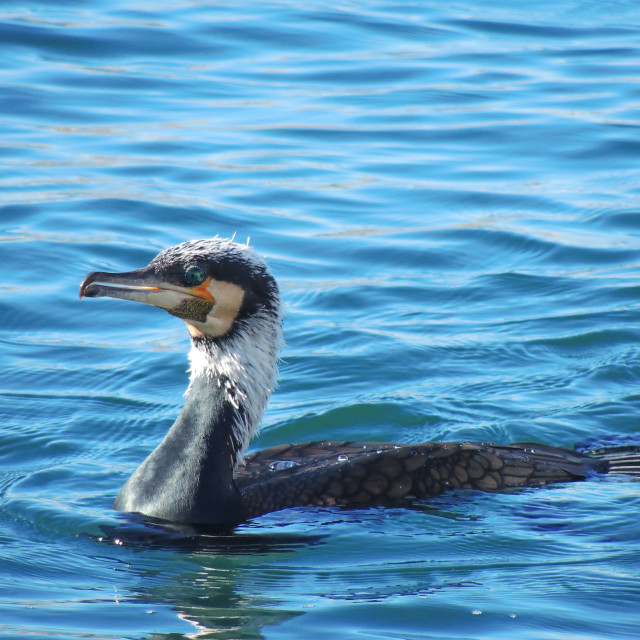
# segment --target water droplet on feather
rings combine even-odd
[[[299,465],[299,463],[294,461],[288,460],[282,460],[278,461],[274,461],[269,464],[269,471],[279,471],[291,468]]]

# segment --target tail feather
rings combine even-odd
[[[631,476],[640,477],[640,453],[636,450],[632,452],[626,453],[607,454],[605,451],[605,457],[609,464],[608,473],[618,475],[629,475]]]

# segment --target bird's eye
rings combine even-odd
[[[196,286],[202,284],[205,280],[205,275],[203,271],[200,267],[195,266],[191,266],[186,269],[185,274],[185,280],[188,285],[192,286]]]

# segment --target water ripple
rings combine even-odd
[[[243,7],[235,3],[6,1],[0,9],[0,269],[0,515],[5,588],[0,588],[0,636],[77,637],[401,637],[636,638],[639,594],[632,581],[640,547],[637,532],[638,483],[613,478],[505,495],[459,492],[404,508],[294,510],[271,514],[240,527],[236,535],[202,540],[177,531],[166,535],[111,511],[112,500],[127,475],[161,438],[179,410],[187,380],[187,334],[175,317],[122,302],[78,301],[78,284],[88,271],[138,269],[163,248],[193,237],[239,234],[268,257],[287,303],[280,387],[271,400],[256,447],[313,439],[539,441],[562,445],[636,437],[640,405],[638,343],[639,196],[637,79],[639,18],[636,2],[487,3],[421,4],[368,0],[357,5],[270,3]]]

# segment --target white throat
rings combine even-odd
[[[259,432],[262,416],[269,397],[276,384],[278,353],[282,343],[281,317],[264,313],[243,322],[231,336],[217,340],[193,340],[189,355],[190,365],[190,384],[185,394],[189,394],[194,380],[203,376],[207,378],[209,384],[215,385],[223,391],[224,397],[237,411],[232,427],[235,441],[240,444],[234,463],[234,467],[243,460],[243,454],[253,437]]]

